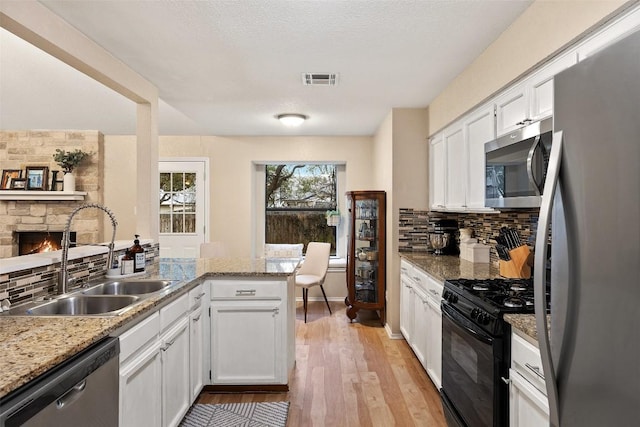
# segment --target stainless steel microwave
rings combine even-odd
[[[487,207],[506,208],[531,208],[540,207],[542,193],[545,181],[552,138],[552,117],[544,120],[533,123],[485,144],[485,165],[486,169],[485,192],[485,203]]]

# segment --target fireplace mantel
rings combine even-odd
[[[87,193],[78,191],[74,192],[54,191],[21,190],[2,190],[0,193],[0,200],[15,200],[44,201],[73,201],[84,200]]]

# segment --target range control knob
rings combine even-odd
[[[482,324],[486,325],[487,324],[490,322],[490,316],[486,313],[480,313],[480,314],[478,317],[478,321]]]
[[[472,319],[476,319],[478,316],[480,312],[479,311],[477,308],[473,308],[470,314],[470,315]]]
[[[452,303],[456,303],[458,300],[458,296],[454,293],[452,293],[450,298],[450,302]]]

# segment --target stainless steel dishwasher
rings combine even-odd
[[[119,343],[118,338],[106,338],[6,396],[0,400],[0,427],[27,426],[47,426],[51,427],[64,426],[79,426],[114,427],[118,426],[119,392]]]

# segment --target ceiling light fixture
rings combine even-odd
[[[279,121],[286,126],[292,127],[296,127],[301,125],[304,121],[308,119],[307,115],[290,113],[286,113],[284,114],[280,114],[276,116]]]

